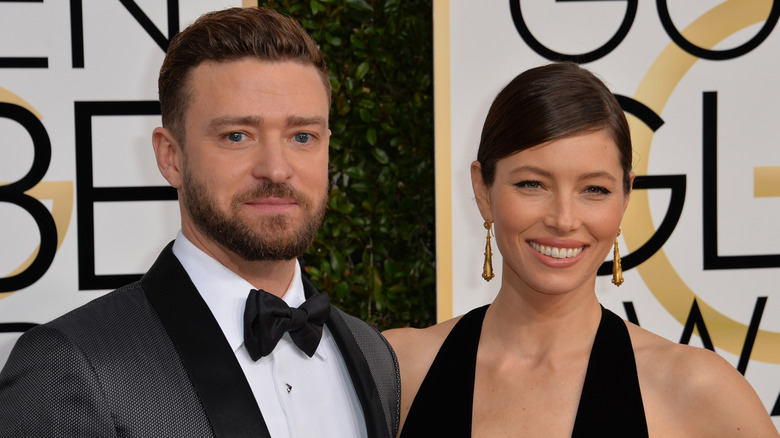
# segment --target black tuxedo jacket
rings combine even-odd
[[[141,280],[105,295],[51,322],[31,329],[17,341],[0,376],[0,437],[48,436],[94,437],[268,437],[269,433],[246,378],[218,324],[168,245]],[[400,383],[396,358],[388,343],[373,327],[333,307],[326,324],[333,335],[346,364],[363,411],[369,437],[396,437],[400,402]],[[304,278],[306,296],[319,292]]]

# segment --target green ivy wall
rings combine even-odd
[[[260,1],[260,5],[271,7],[298,20],[320,45],[328,63],[333,91],[331,115],[331,188],[328,213],[312,247],[303,260],[306,274],[321,291],[329,293],[332,302],[344,310],[367,321],[380,329],[403,326],[423,327],[435,323],[435,259],[432,28],[432,0],[338,0]]]

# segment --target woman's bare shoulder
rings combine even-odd
[[[750,384],[730,363],[717,353],[706,349],[673,342],[627,322],[636,358],[638,375],[649,426],[652,430],[655,423],[681,431],[688,428],[692,436],[732,436],[738,432],[746,436],[777,437],[777,431],[772,422],[765,407]]]
[[[648,381],[657,384],[666,384],[672,387],[692,391],[709,390],[709,383],[725,378],[743,377],[723,357],[712,351],[707,349],[676,343],[630,323],[626,323],[631,337],[637,363],[638,371],[653,379]]]
[[[422,383],[440,348],[452,329],[459,319],[459,317],[423,329],[409,328],[390,329],[383,333],[395,351],[399,364],[401,379],[401,422],[399,430],[403,427],[407,415],[419,388]]]
[[[404,359],[408,358],[417,361],[424,357],[431,355],[431,362],[446,338],[460,317],[459,317],[425,328],[400,328],[392,329],[382,332],[385,337],[390,343],[403,366]]]

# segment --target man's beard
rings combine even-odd
[[[301,257],[310,246],[318,229],[323,221],[328,195],[326,190],[323,198],[315,205],[306,197],[285,184],[275,184],[265,180],[253,189],[237,194],[233,199],[227,212],[221,211],[215,199],[206,186],[192,176],[190,169],[185,169],[181,190],[185,207],[196,226],[211,239],[247,261],[274,261],[289,260]],[[277,197],[289,199],[297,203],[304,213],[303,224],[297,229],[291,229],[290,219],[282,215],[274,215],[258,219],[254,225],[240,219],[239,213],[245,203],[252,200],[265,197]]]

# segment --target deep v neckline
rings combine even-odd
[[[648,437],[647,427],[631,341],[626,326],[622,319],[609,310],[602,307],[602,315],[591,352],[573,430],[572,437]],[[401,434],[402,438],[427,436],[469,437],[471,433],[474,387],[477,353],[481,331],[488,305],[469,311],[460,319],[443,343],[416,395],[408,414]]]

